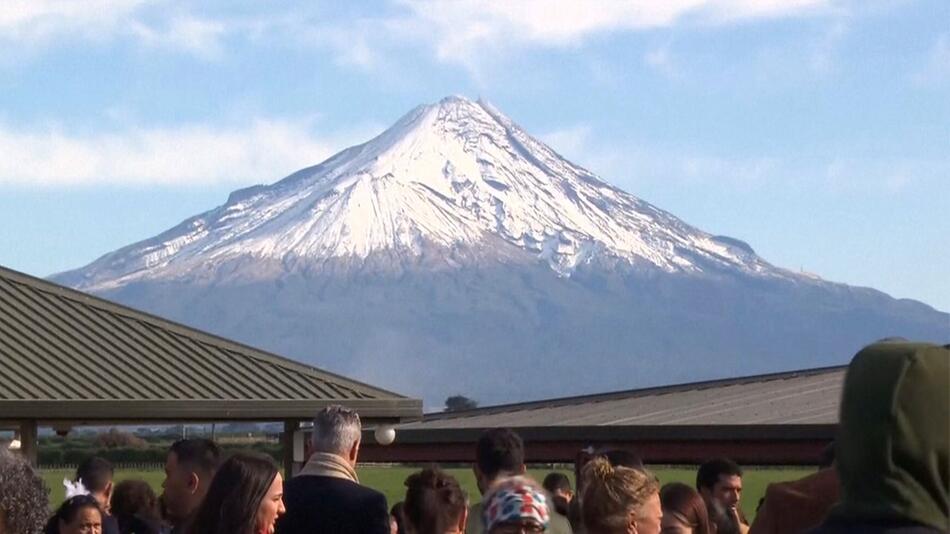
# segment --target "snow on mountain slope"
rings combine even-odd
[[[409,262],[424,255],[450,266],[461,255],[546,262],[559,273],[568,276],[579,263],[602,259],[671,272],[701,272],[711,269],[732,269],[751,274],[794,278],[793,273],[770,266],[741,241],[710,235],[599,179],[592,173],[564,159],[487,103],[451,96],[438,103],[417,107],[380,135],[364,144],[346,149],[318,165],[300,171],[272,185],[252,187],[234,192],[224,205],[190,219],[156,237],[110,253],[81,270],[59,275],[70,284],[86,290],[105,290],[143,279],[172,279],[191,276],[232,261],[250,260],[288,270],[334,258],[359,262],[379,252]]]

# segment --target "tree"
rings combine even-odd
[[[110,449],[121,448],[128,448],[143,449],[148,447],[147,441],[128,432],[119,431],[115,428],[110,428],[107,432],[99,434],[96,438],[94,444],[100,448]]]
[[[445,412],[455,412],[477,408],[479,402],[461,395],[454,395],[447,398],[445,402]]]

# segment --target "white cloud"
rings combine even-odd
[[[666,76],[670,78],[680,78],[681,74],[674,61],[670,46],[669,44],[650,49],[644,55],[644,60],[647,65]]]
[[[386,63],[380,59],[394,45],[419,44],[432,49],[439,60],[463,65],[476,76],[490,57],[496,59],[515,47],[573,47],[593,36],[616,31],[633,31],[674,26],[678,24],[721,25],[753,19],[793,16],[824,11],[832,0],[452,0],[387,0],[392,8],[376,9],[374,15],[333,19],[321,5],[298,5],[291,8],[251,7],[237,16],[198,15],[201,5],[175,0],[7,0],[0,12],[0,40],[22,45],[45,45],[57,39],[107,40],[125,37],[140,45],[186,52],[204,59],[217,59],[225,52],[226,36],[238,36],[253,40],[261,37],[330,49],[340,63],[365,68],[378,68]],[[652,52],[647,60],[665,68],[670,63],[663,63],[664,49]],[[17,52],[9,47],[6,54]]]
[[[0,36],[9,40],[24,42],[34,42],[46,40],[66,34],[71,34],[94,40],[102,39],[116,31],[128,22],[133,13],[149,0],[88,0],[84,1],[62,0],[6,0],[0,10]]]
[[[129,31],[143,44],[148,46],[182,50],[206,59],[218,59],[223,53],[223,46],[221,40],[229,29],[223,22],[198,18],[190,16],[176,16],[166,22],[163,27],[151,26],[138,20],[132,21],[128,24]]]
[[[802,163],[794,157],[778,157],[766,154],[749,156],[705,152],[684,147],[668,147],[600,137],[590,125],[579,124],[540,135],[540,139],[574,163],[590,170],[608,181],[636,193],[637,187],[674,184],[692,187],[721,187],[736,191],[750,191],[775,188],[786,191],[819,191],[834,195],[851,196],[887,196],[943,187],[950,172],[950,159],[836,156]]]
[[[515,2],[507,0],[459,0],[448,2],[432,2],[424,0],[402,0],[402,4],[410,10],[412,18],[402,20],[406,25],[427,30],[417,36],[433,41],[438,59],[469,64],[485,49],[503,49],[514,45],[575,46],[594,34],[626,30],[640,30],[672,26],[683,21],[717,25],[752,19],[788,16],[819,11],[828,5],[828,0],[607,0],[592,1],[568,0],[523,0]]]
[[[371,126],[325,138],[313,136],[309,123],[276,120],[258,120],[243,127],[225,128],[203,125],[194,125],[171,128],[134,128],[118,132],[85,136],[68,134],[58,127],[44,127],[21,130],[0,126],[0,185],[43,186],[112,184],[133,185],[151,184],[181,186],[221,183],[241,184],[271,182],[301,168],[318,163],[350,142],[360,142],[379,130]]]
[[[929,52],[923,65],[913,77],[913,82],[919,86],[936,86],[946,82],[950,81],[950,33],[945,33],[937,37]]]
[[[48,46],[63,40],[78,40],[94,42],[105,42],[118,38],[129,38],[138,44],[149,47],[183,51],[205,59],[219,58],[223,51],[222,39],[227,33],[241,29],[229,21],[198,17],[189,13],[187,4],[180,5],[160,0],[7,0],[0,9],[0,44],[5,50],[0,56],[17,54],[39,47]]]

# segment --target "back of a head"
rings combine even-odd
[[[925,525],[945,531],[950,530],[950,451],[950,349],[932,344],[896,341],[874,343],[860,351],[849,365],[842,393],[835,465],[842,485],[841,503],[831,514],[840,519],[863,521],[899,521]]]
[[[455,478],[435,468],[428,468],[409,476],[405,482],[407,489],[402,514],[411,527],[411,531],[417,534],[442,534],[459,525],[467,506],[465,494]]]
[[[48,491],[42,479],[22,457],[15,455],[0,446],[0,532],[20,532],[33,534],[42,530],[45,525],[49,508]]]
[[[190,532],[209,534],[254,534],[258,510],[278,472],[276,465],[269,457],[254,453],[236,453],[222,463],[218,469],[189,529]]]
[[[581,499],[581,512],[583,524],[589,533],[603,533],[626,532],[631,512],[636,517],[652,495],[658,492],[658,481],[649,471],[613,465],[605,457],[596,457],[584,466],[582,476],[584,481]]]
[[[542,483],[543,486],[549,493],[554,494],[558,492],[567,492],[572,491],[570,479],[562,473],[556,472],[550,472],[544,479]]]
[[[179,465],[204,475],[209,480],[214,474],[221,459],[221,453],[219,448],[212,440],[200,438],[177,440],[170,448],[170,452],[175,453],[175,457]]]
[[[75,480],[80,481],[87,490],[94,493],[103,492],[112,481],[114,476],[114,470],[113,466],[109,461],[99,457],[90,457],[84,461],[78,466]]]
[[[480,436],[476,446],[476,463],[482,474],[489,478],[495,478],[500,474],[520,474],[524,465],[524,446],[521,437],[511,429],[505,428],[488,429]]]
[[[327,453],[345,456],[360,439],[362,429],[359,415],[354,411],[339,405],[334,405],[323,409],[316,415],[313,421],[313,433],[311,441],[315,452]]]
[[[619,466],[637,469],[644,469],[644,465],[641,457],[633,451],[626,449],[614,449],[601,450],[598,454],[605,457],[613,466]]]
[[[718,458],[702,463],[697,471],[696,486],[697,490],[705,489],[712,490],[713,486],[719,481],[721,476],[742,476],[742,470],[734,461],[724,458]]]
[[[568,516],[570,512],[570,503],[573,499],[573,494],[570,479],[562,473],[556,472],[552,472],[545,477],[542,484],[544,488],[551,496],[551,503],[550,508],[563,516]]]
[[[676,519],[691,527],[695,534],[711,534],[708,511],[705,503],[697,490],[684,483],[674,482],[663,485],[660,491],[661,504],[664,515],[669,514],[675,515]]]
[[[121,523],[136,516],[147,519],[156,519],[160,517],[160,512],[158,504],[158,498],[148,483],[143,480],[130,480],[119,481],[115,486],[111,502],[111,514],[117,518]]]

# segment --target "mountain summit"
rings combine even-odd
[[[331,258],[361,265],[369,261],[384,269],[423,262],[431,268],[454,267],[476,261],[528,262],[542,260],[561,275],[568,275],[582,262],[613,261],[670,272],[701,272],[711,269],[728,269],[786,277],[792,274],[769,266],[740,241],[712,236],[607,183],[585,169],[566,160],[487,103],[455,96],[413,109],[390,128],[367,143],[344,150],[316,166],[304,169],[270,186],[255,186],[232,193],[226,204],[188,220],[169,231],[101,258],[68,281],[81,288],[99,291],[142,279],[204,278],[228,270],[229,276],[247,279],[274,277],[288,271],[309,270]],[[241,261],[240,270],[223,267]],[[386,261],[373,261],[382,254]]]
[[[862,345],[890,335],[946,343],[950,337],[950,316],[918,302],[894,299],[878,291],[833,283],[770,265],[740,240],[708,234],[610,184],[558,155],[487,103],[453,97],[414,109],[379,136],[275,183],[235,191],[224,205],[189,219],[162,234],[107,254],[84,268],[54,276],[57,281],[209,331],[425,399],[436,407],[449,395],[462,394],[485,404],[845,363]]]

